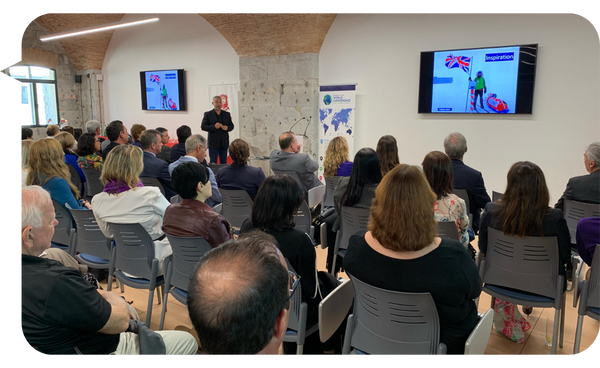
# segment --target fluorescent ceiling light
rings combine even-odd
[[[97,26],[71,31],[60,33],[53,34],[41,37],[40,36],[40,41],[48,41],[57,39],[67,37],[82,35],[91,33],[104,31],[111,30],[118,28],[130,26],[143,24],[151,22],[158,21],[160,18],[156,17],[142,20],[127,22],[119,22],[106,24],[101,26]]]

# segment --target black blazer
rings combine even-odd
[[[562,196],[554,207],[564,210],[564,200],[567,199],[580,202],[597,204],[600,203],[600,169],[588,175],[580,176],[569,179],[567,186]]]
[[[208,132],[208,149],[227,149],[229,145],[229,134],[227,133],[234,129],[234,125],[231,119],[231,113],[221,110],[222,120],[222,124],[227,126],[227,131],[215,128],[215,124],[217,123],[217,115],[214,109],[205,113],[201,125],[201,129]]]
[[[165,191],[165,197],[169,200],[173,196],[178,194],[172,189],[171,182],[171,178],[168,169],[169,164],[165,161],[156,157],[150,152],[144,151],[143,154],[143,163],[144,167],[140,177],[153,177],[158,179],[161,183]]]
[[[468,194],[470,205],[469,211],[473,216],[473,223],[471,226],[475,232],[479,229],[480,215],[480,209],[484,208],[487,203],[492,201],[491,200],[486,190],[481,172],[478,171],[464,164],[463,160],[456,159],[452,159],[453,173],[453,187],[456,189],[465,189]]]

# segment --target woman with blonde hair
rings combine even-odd
[[[53,137],[61,144],[64,154],[64,160],[67,165],[71,165],[76,170],[79,175],[82,188],[79,189],[83,192],[84,184],[86,182],[86,178],[77,161],[78,157],[72,150],[76,143],[74,136],[68,132],[64,131]]]
[[[323,164],[325,177],[330,176],[350,176],[352,171],[353,163],[349,161],[349,150],[347,141],[344,137],[338,136],[331,140],[327,148]]]
[[[157,187],[145,186],[139,181],[139,176],[143,170],[143,151],[132,145],[117,145],[106,157],[101,175],[101,180],[104,185],[103,192],[95,195],[91,201],[94,208],[94,215],[101,230],[106,237],[114,237],[107,223],[140,223],[154,241],[155,258],[159,260],[159,273],[163,274],[163,259],[173,253],[171,247],[162,229],[163,218],[166,209],[170,204],[165,198]]]
[[[29,139],[24,139],[26,140],[22,140],[22,187],[27,186],[26,181],[27,175],[29,170],[28,165],[30,154],[30,150],[31,146],[34,142],[33,140]]]
[[[52,198],[64,206],[67,204],[73,209],[92,208],[88,202],[79,199],[79,189],[74,186],[70,179],[70,173],[64,161],[62,145],[55,139],[41,139],[32,143],[30,150],[28,166],[29,170],[26,180],[26,185],[39,185],[49,192]]]
[[[394,291],[413,293],[430,293],[435,303],[439,317],[440,329],[440,341],[446,345],[449,354],[463,354],[466,340],[478,322],[477,307],[474,302],[481,292],[481,282],[477,268],[464,246],[458,241],[438,238],[437,223],[434,218],[433,208],[436,198],[420,168],[403,164],[399,164],[384,176],[376,191],[376,197],[373,202],[367,231],[358,232],[350,238],[349,245],[344,261],[344,268],[349,275],[374,287]]]
[[[399,159],[397,143],[396,139],[390,135],[385,135],[380,138],[377,145],[376,152],[379,158],[380,163],[383,177],[384,176],[397,165],[399,164]]]

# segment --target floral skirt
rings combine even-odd
[[[496,298],[494,309],[494,324],[497,330],[502,332],[508,338],[517,343],[523,343],[525,338],[525,332],[529,330],[531,327],[530,323],[525,319],[519,311],[516,305]]]

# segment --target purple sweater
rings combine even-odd
[[[338,169],[337,172],[337,176],[350,176],[352,171],[353,166],[353,162],[347,161],[343,163],[342,163]]]
[[[596,245],[600,243],[600,217],[590,217],[588,218],[584,218],[579,221],[577,226],[576,237],[577,247],[579,255],[586,264],[591,266],[593,256]]]

